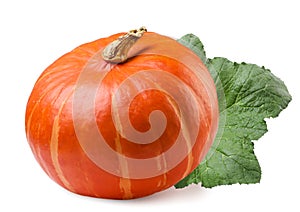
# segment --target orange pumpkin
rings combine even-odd
[[[26,113],[26,135],[32,151],[43,170],[57,183],[72,192],[84,195],[104,198],[121,199],[137,198],[167,189],[191,173],[205,156],[213,141],[218,126],[218,106],[215,86],[207,69],[199,58],[190,50],[171,38],[141,29],[122,33],[81,45],[58,59],[43,72],[37,81],[29,98]]]

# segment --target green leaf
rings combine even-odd
[[[205,63],[207,59],[206,57],[206,53],[205,53],[203,44],[202,43],[198,37],[192,34],[188,34],[186,35],[185,35],[178,40],[178,42],[182,44],[190,49],[201,58],[201,60]]]
[[[291,100],[291,96],[283,82],[271,73],[269,69],[252,64],[240,63],[242,64],[232,62],[224,58],[206,59],[206,65],[212,76],[217,87],[220,115],[219,128],[214,142],[204,161],[188,176],[175,185],[176,188],[182,188],[193,183],[197,184],[200,183],[205,187],[209,188],[220,185],[228,185],[238,183],[242,184],[259,183],[261,176],[261,170],[257,159],[254,153],[254,149],[253,140],[257,140],[268,130],[264,118],[277,117],[282,110],[286,108],[288,104]],[[195,45],[191,48],[194,52],[198,48],[197,52],[204,52],[203,46]],[[190,43],[188,47],[194,44]]]

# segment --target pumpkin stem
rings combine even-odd
[[[130,30],[126,35],[121,36],[116,40],[107,45],[102,52],[102,58],[106,61],[112,63],[120,63],[125,62],[128,58],[128,53],[130,49],[136,42],[139,38],[141,38],[145,31],[146,33],[147,31],[148,30],[144,27],[139,28],[141,29]]]

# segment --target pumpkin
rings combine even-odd
[[[117,34],[81,45],[58,59],[43,72],[35,84],[27,104],[25,122],[27,140],[38,163],[50,178],[69,191],[83,195],[103,198],[120,199],[128,199],[146,196],[169,188],[192,172],[203,159],[211,146],[217,130],[218,120],[218,105],[215,85],[206,67],[196,54],[173,39],[141,28],[130,32]]]

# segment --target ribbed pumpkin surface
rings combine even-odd
[[[146,32],[130,51],[128,60],[121,64],[112,64],[104,61],[101,56],[103,48],[122,34],[118,34],[82,45],[61,57],[46,69],[38,79],[28,101],[26,113],[26,132],[28,141],[37,160],[46,173],[55,181],[66,189],[79,194],[104,198],[127,199],[145,196],[168,188],[189,174],[199,163],[203,159],[212,143],[217,129],[218,119],[218,107],[215,86],[206,68],[198,57],[188,49],[172,39],[155,33]]]

